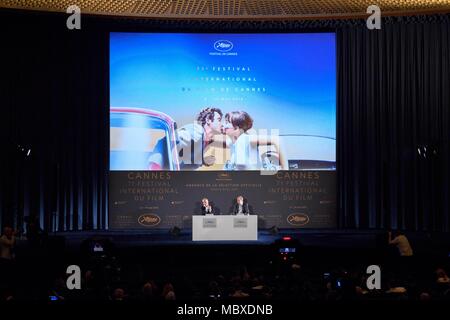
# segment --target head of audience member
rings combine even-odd
[[[151,283],[150,282],[147,282],[143,285],[142,289],[142,293],[144,297],[153,297],[153,288]]]
[[[385,292],[388,293],[400,295],[404,295],[408,292],[407,291],[406,287],[404,287],[402,281],[399,280],[395,278],[391,277],[387,282],[387,289],[389,289]]]
[[[13,301],[15,299],[14,295],[14,291],[10,288],[5,288],[4,290],[0,290],[0,302]]]
[[[163,288],[162,293],[162,297],[166,300],[175,300],[176,298],[173,285],[170,283],[166,283]]]
[[[248,293],[244,292],[243,288],[240,286],[236,286],[232,291],[230,295],[231,298],[240,298],[238,299],[244,298],[248,298],[250,295]]]
[[[222,123],[222,118],[223,114],[221,110],[219,108],[209,107],[202,110],[201,110],[197,118],[197,122],[204,128],[206,132],[214,134],[221,134],[223,130]]]
[[[209,200],[207,198],[203,198],[201,201],[203,207],[207,207],[211,204],[209,204]]]
[[[123,301],[125,298],[125,293],[124,289],[120,288],[116,288],[113,293],[112,298],[113,301]]]
[[[446,273],[446,271],[442,268],[438,268],[436,271],[436,282],[439,283],[446,283],[446,284],[450,283],[450,279]]]
[[[427,301],[431,300],[431,295],[427,292],[422,292],[421,294],[420,292],[419,299],[421,301]]]
[[[5,228],[4,226],[3,233],[7,238],[11,238],[12,237],[14,233],[12,228],[8,226],[6,226]]]
[[[228,137],[237,139],[241,134],[246,132],[253,127],[253,120],[247,112],[243,111],[233,111],[225,114],[225,120],[224,131]]]

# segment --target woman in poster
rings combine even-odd
[[[266,135],[258,135],[256,130],[252,129],[253,125],[253,120],[247,112],[243,111],[232,111],[225,115],[224,131],[231,141],[230,149],[231,151],[231,158],[225,166],[225,170],[276,170],[285,169],[284,158],[277,137]],[[274,147],[275,151],[270,148],[270,146]],[[266,152],[261,153],[264,149]]]

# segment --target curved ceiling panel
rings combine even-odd
[[[154,18],[197,18],[216,19],[280,18],[319,18],[356,17],[366,15],[366,10],[369,5],[377,4],[385,15],[398,15],[396,14],[450,12],[450,0],[320,0],[0,0],[0,7],[6,8],[36,10],[55,12],[65,12],[67,7],[71,5],[78,5],[84,13],[90,14],[120,16],[130,16]]]

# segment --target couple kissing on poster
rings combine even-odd
[[[185,170],[274,170],[285,169],[283,156],[277,135],[258,134],[254,127],[253,118],[246,111],[232,111],[224,114],[220,108],[208,107],[200,111],[196,118],[196,122],[185,125],[177,130],[177,147],[180,159],[180,169]]]

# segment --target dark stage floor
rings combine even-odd
[[[76,245],[86,238],[95,237],[108,238],[114,242],[117,247],[163,246],[168,245],[184,245],[193,246],[218,244],[219,245],[269,245],[285,236],[289,236],[299,241],[306,246],[331,247],[347,247],[360,248],[364,247],[368,248],[376,246],[376,238],[383,232],[365,231],[360,231],[356,232],[347,230],[283,230],[275,234],[268,231],[258,231],[258,241],[192,241],[192,233],[189,231],[182,231],[177,235],[173,235],[167,230],[141,231],[143,230],[124,230],[120,231],[94,231],[72,232],[59,232],[54,235],[65,237],[67,245]]]
[[[196,247],[200,246],[219,245],[224,246],[229,245],[234,246],[239,245],[248,246],[267,246],[272,244],[277,240],[285,236],[289,236],[297,240],[305,247],[353,249],[375,249],[385,244],[387,236],[387,232],[383,230],[355,230],[301,229],[294,229],[290,230],[281,230],[276,234],[266,231],[258,231],[258,241],[192,241],[192,233],[189,231],[182,230],[179,235],[174,235],[170,234],[169,230],[157,230],[147,231],[137,230],[105,231],[88,231],[58,232],[53,235],[65,237],[66,247],[78,247],[83,240],[93,237],[107,238],[113,242],[117,248],[138,247],[167,246],[189,246]],[[416,250],[425,252],[434,248],[450,248],[450,234],[440,233],[408,232],[407,235],[412,245]]]

